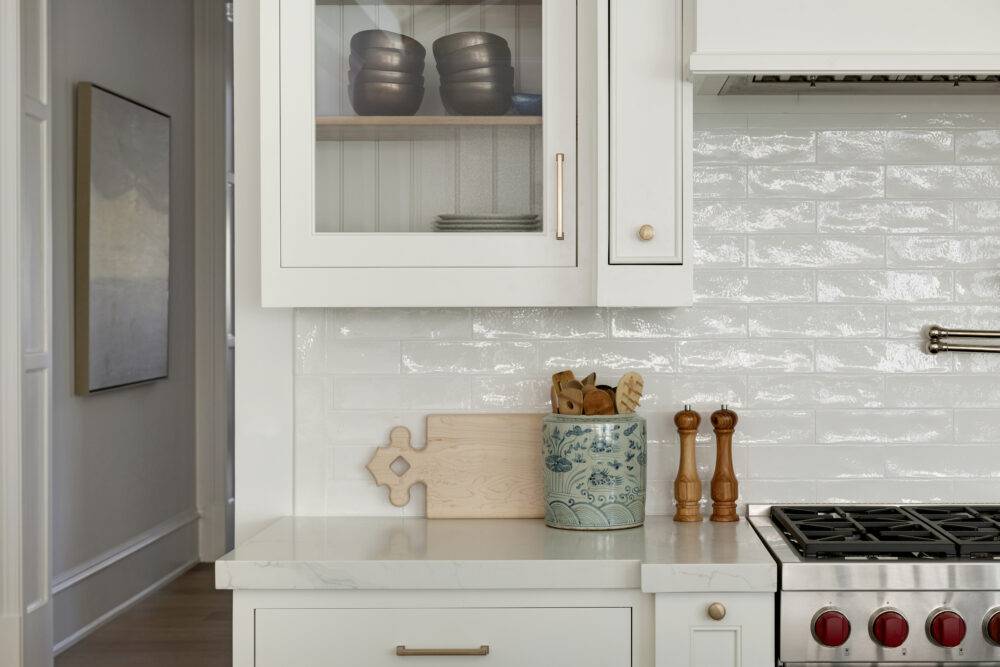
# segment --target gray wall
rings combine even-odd
[[[58,644],[197,557],[197,524],[189,521],[195,510],[194,359],[193,10],[191,0],[52,0],[53,163],[54,319],[53,452],[52,466],[55,598],[55,640]],[[88,397],[73,395],[73,307],[74,87],[78,81],[92,81],[169,114],[172,118],[172,168],[169,380]],[[86,573],[78,582],[66,587],[66,575]],[[118,561],[115,555],[149,542]]]

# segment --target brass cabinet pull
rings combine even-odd
[[[557,168],[556,175],[556,240],[565,240],[564,219],[564,200],[563,196],[564,186],[564,177],[565,153],[556,153],[556,164]]]
[[[397,645],[396,650],[396,656],[485,656],[489,654],[490,650],[489,645],[483,645],[477,648],[459,649],[436,648],[422,649],[410,649],[403,645]]]
[[[722,603],[716,602],[708,606],[707,612],[710,618],[717,621],[721,621],[725,618],[727,611],[725,606]]]

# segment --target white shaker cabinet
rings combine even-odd
[[[767,593],[672,593],[656,595],[655,607],[656,625],[655,635],[656,667],[774,667],[775,656],[774,595]]]
[[[237,107],[237,148],[252,140],[260,146],[260,192],[237,195],[260,197],[261,300],[264,306],[490,306],[687,305],[691,297],[690,259],[684,234],[690,154],[690,87],[683,77],[682,0],[283,0],[279,2],[248,0],[237,5],[235,21],[252,19],[259,33],[259,53],[237,49],[237,76],[243,83],[256,79],[260,90],[259,137]],[[478,53],[434,53],[438,38],[469,31],[491,33],[507,45]],[[476,87],[540,96],[540,110],[525,102],[483,110],[460,97]],[[411,48],[393,54],[351,39],[369,30],[384,30],[412,37]],[[361,92],[386,93],[383,76],[402,82],[389,97],[366,100]],[[400,100],[412,94],[413,107],[400,110]]]

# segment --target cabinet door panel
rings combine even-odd
[[[322,268],[573,267],[577,265],[577,0],[489,0],[456,4],[446,0],[397,0],[375,3],[365,0],[282,0],[278,11],[280,54],[280,256],[282,268]],[[472,86],[491,85],[501,105],[515,92],[543,94],[541,115],[487,114],[447,100],[432,46],[439,37],[469,30],[489,32],[505,40],[510,52],[509,67],[503,54],[495,57],[494,72]],[[371,64],[370,59],[394,55],[350,48],[355,34],[376,28],[412,37],[427,51],[424,60],[407,56],[414,64]],[[561,193],[563,238],[557,238],[557,153],[565,156]],[[510,224],[482,221],[483,216],[537,216],[536,220]],[[354,79],[360,73],[366,77],[401,77],[405,83],[366,82]],[[405,110],[392,105],[411,92],[418,106]],[[478,218],[469,224],[439,221],[440,215]],[[364,103],[364,92],[378,91],[381,101]]]
[[[446,664],[450,667],[476,667],[483,665],[502,667],[551,667],[555,665],[571,665],[575,667],[625,667],[631,663],[631,608],[377,609],[257,609],[255,613],[255,639],[256,667],[380,667],[412,662],[416,664]],[[489,655],[434,657],[401,657],[396,655],[397,645],[413,649],[473,649],[488,645]]]
[[[683,170],[691,165],[683,165],[682,52],[681,0],[630,0],[626,2],[610,2],[609,19],[609,152],[610,156],[609,239],[611,264],[681,264],[683,260],[682,220]],[[640,237],[639,230],[648,225],[653,235],[649,238]]]
[[[774,594],[746,593],[722,593],[718,594],[656,594],[655,608],[656,667],[772,667],[775,663]],[[714,621],[708,614],[709,606],[717,602],[725,605],[725,617]]]

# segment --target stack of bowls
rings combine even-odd
[[[511,52],[506,39],[488,32],[472,31],[451,34],[436,40],[432,46],[441,82],[440,92],[444,106],[449,113],[460,115],[503,115],[510,109],[514,78],[514,71],[511,65]]]
[[[351,48],[348,91],[352,106],[358,115],[414,115],[422,103],[424,92],[424,80],[423,73],[426,50],[422,45],[411,37],[383,30],[364,30],[353,35],[350,42]]]

